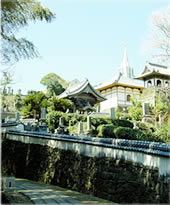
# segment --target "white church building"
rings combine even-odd
[[[128,57],[126,48],[125,48],[123,60],[122,64],[120,65],[120,69],[118,75],[114,75],[112,79],[97,86],[95,88],[101,95],[107,99],[107,100],[104,101],[100,103],[100,112],[109,113],[111,108],[125,108],[131,105],[130,100],[130,96],[131,98],[132,94],[136,94],[136,96],[138,96],[143,92],[144,86],[136,81],[134,78],[133,68],[131,68],[128,61]]]

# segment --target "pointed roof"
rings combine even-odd
[[[95,88],[99,91],[100,91],[104,90],[108,88],[112,88],[112,87],[117,85],[127,87],[136,88],[141,90],[142,91],[144,87],[143,86],[140,82],[136,82],[133,78],[133,70],[129,65],[127,52],[127,48],[125,46],[124,52],[123,61],[121,65],[120,66],[120,71],[118,75],[116,75],[110,80],[106,82],[96,86]]]
[[[121,65],[120,66],[120,70],[123,75],[127,77],[129,77],[129,72],[130,68],[128,60],[127,49],[125,46],[124,52],[123,61]]]
[[[151,62],[146,62],[145,66],[142,72],[141,72],[139,76],[135,77],[135,79],[141,80],[145,80],[143,79],[153,75],[154,74],[158,75],[169,76],[170,79],[170,68],[169,68],[166,66],[161,65],[157,64],[149,63]]]
[[[106,82],[95,87],[97,91],[98,90],[99,91],[104,90],[108,88],[111,88],[117,85],[118,86],[128,87],[133,88],[138,88],[142,90],[143,90],[144,87],[142,87],[144,86],[134,80],[131,79],[123,75],[121,74],[123,73],[119,73],[119,74],[115,76],[110,80]]]
[[[123,65],[127,66],[128,67],[129,67],[128,58],[127,52],[127,48],[125,47],[123,61]]]
[[[101,94],[97,92],[89,82],[87,78],[85,81],[78,83],[77,84],[66,89],[63,93],[58,96],[59,99],[64,98],[73,98],[83,93],[89,93],[95,97],[97,101],[97,102],[101,102],[105,100],[106,100],[103,96],[99,95]]]

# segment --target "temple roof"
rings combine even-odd
[[[152,64],[154,63],[147,62],[145,65],[144,69],[143,70],[140,75],[135,78],[136,79],[141,80],[145,80],[143,79],[149,76],[152,76],[154,74],[168,76],[170,77],[170,68],[169,68],[166,66],[161,65],[157,64]]]
[[[134,80],[131,79],[123,75],[121,74],[123,73],[119,73],[119,74],[115,76],[110,80],[104,83],[100,84],[95,87],[95,89],[99,90],[103,90],[109,88],[110,88],[117,85],[129,87],[138,88],[143,89],[143,86],[139,83]]]
[[[101,94],[97,92],[89,82],[87,78],[85,81],[78,83],[75,85],[67,88],[63,93],[58,96],[59,99],[64,98],[73,98],[82,94],[83,93],[90,94],[96,98],[96,104],[97,102],[101,102],[105,100],[106,100],[103,96],[99,95]]]

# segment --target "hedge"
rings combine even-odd
[[[120,139],[124,139],[135,140],[136,138],[136,131],[133,130],[133,129],[126,127],[117,127],[114,132],[116,137],[116,138]],[[143,134],[142,132],[141,134]]]
[[[154,127],[147,123],[141,122],[136,122],[136,125],[139,130],[141,130],[146,134],[150,134],[154,131]]]
[[[133,128],[134,124],[133,126],[133,123],[128,120],[120,119],[111,119],[113,125],[118,126],[124,127]]]
[[[118,128],[114,129],[114,133],[116,137],[116,138],[121,139],[136,140],[149,141],[162,142],[166,141],[164,139],[158,136],[156,136],[153,134],[146,134],[142,131],[138,129],[134,129],[122,127],[116,127]]]
[[[138,123],[138,126],[142,129],[132,129],[133,127],[133,123],[127,120],[113,119],[107,118],[96,117],[92,118],[92,128],[91,132],[87,135],[94,137],[113,138],[123,139],[136,140],[152,141],[159,142],[166,142],[166,139],[160,136],[157,136],[151,132],[150,132],[149,128],[147,129],[146,125],[142,123]],[[78,131],[78,122],[82,121],[82,122],[86,123],[83,125],[86,125],[87,121],[87,117],[88,116],[75,113],[65,113],[57,111],[53,111],[47,114],[47,118],[48,126],[53,133],[55,129],[59,127],[59,118],[62,117],[64,118],[64,125],[69,129],[70,133],[73,133]]]
[[[133,128],[133,123],[128,120],[112,119],[111,119],[107,117],[101,118],[103,117],[96,117],[92,118],[92,125],[96,127],[97,130],[97,127],[103,124],[111,124],[115,126],[119,126]]]
[[[106,125],[102,125],[98,126],[97,130],[98,132],[97,137],[108,138],[116,138],[115,134],[114,133],[114,129],[118,127],[111,125],[113,124],[108,124]]]

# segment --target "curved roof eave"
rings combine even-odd
[[[143,74],[136,77],[134,78],[138,80],[143,80],[145,78],[149,76],[154,75],[167,76],[167,74],[161,73],[154,71],[150,72],[148,72]]]
[[[72,96],[74,96],[80,94],[88,85],[92,91],[94,95],[97,99],[97,100],[101,102],[102,101],[106,100],[106,98],[105,98],[98,93],[98,91],[94,89],[91,85],[88,80],[83,81],[85,82],[80,83],[80,85],[76,87],[76,85],[75,87],[76,89],[75,90],[73,89],[70,93],[70,89],[72,88],[65,90],[67,91],[65,91],[60,95],[58,97],[59,99],[63,98],[67,98],[68,96],[68,98]]]

